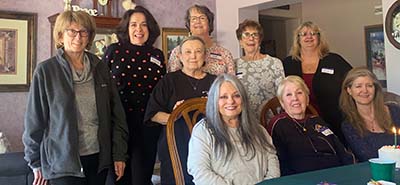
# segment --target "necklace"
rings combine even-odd
[[[306,126],[306,124],[307,120],[304,121],[303,125],[300,124],[296,119],[292,118],[292,119],[296,124],[297,125],[301,128],[302,128],[303,132],[306,132],[307,130],[305,126]]]
[[[191,77],[189,77],[185,75],[187,79],[194,91],[198,90],[197,89],[198,84],[200,80],[197,80],[196,78],[196,82],[193,84],[190,78]]]
[[[368,119],[365,117],[363,118],[367,128],[373,132],[377,131],[376,124],[376,122],[374,118],[370,119]]]

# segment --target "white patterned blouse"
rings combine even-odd
[[[262,108],[265,103],[276,95],[276,93],[279,83],[283,80],[284,76],[284,71],[282,63],[278,58],[272,57],[266,54],[265,57],[261,59],[253,61],[245,61],[241,58],[235,59],[236,69],[237,70],[236,75],[242,83],[246,89],[249,98],[250,108],[256,115],[259,120]]]

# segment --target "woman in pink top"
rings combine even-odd
[[[226,49],[216,44],[216,42],[212,39],[211,34],[214,29],[213,23],[214,19],[214,14],[205,6],[198,5],[194,5],[187,10],[185,19],[186,23],[185,24],[191,35],[200,37],[206,44],[206,52],[205,65],[202,69],[206,72],[216,75],[227,73],[234,75],[235,73],[235,65],[231,53]],[[168,72],[176,71],[182,68],[182,65],[178,57],[179,50],[179,46],[172,50],[171,54],[168,61],[167,68]]]

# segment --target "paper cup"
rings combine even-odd
[[[394,178],[395,166],[396,161],[387,159],[375,158],[371,159],[369,159],[369,162],[371,171],[372,179],[376,181],[381,180],[389,181],[393,181]]]

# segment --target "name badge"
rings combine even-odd
[[[333,74],[334,74],[334,69],[322,68],[321,71],[322,73]]]
[[[161,67],[161,61],[160,61],[157,59],[153,57],[150,58],[150,62],[151,62]]]
[[[322,134],[326,136],[328,136],[334,133],[328,128],[325,129],[327,130],[322,131]]]
[[[222,58],[222,56],[220,54],[216,53],[210,53],[210,56],[211,58],[221,60]]]
[[[315,128],[316,131],[321,133],[325,136],[329,136],[330,135],[334,133],[328,128],[328,127],[320,125],[321,124],[317,124],[316,123]]]
[[[236,75],[238,79],[242,79],[244,75],[243,72],[237,72]]]

